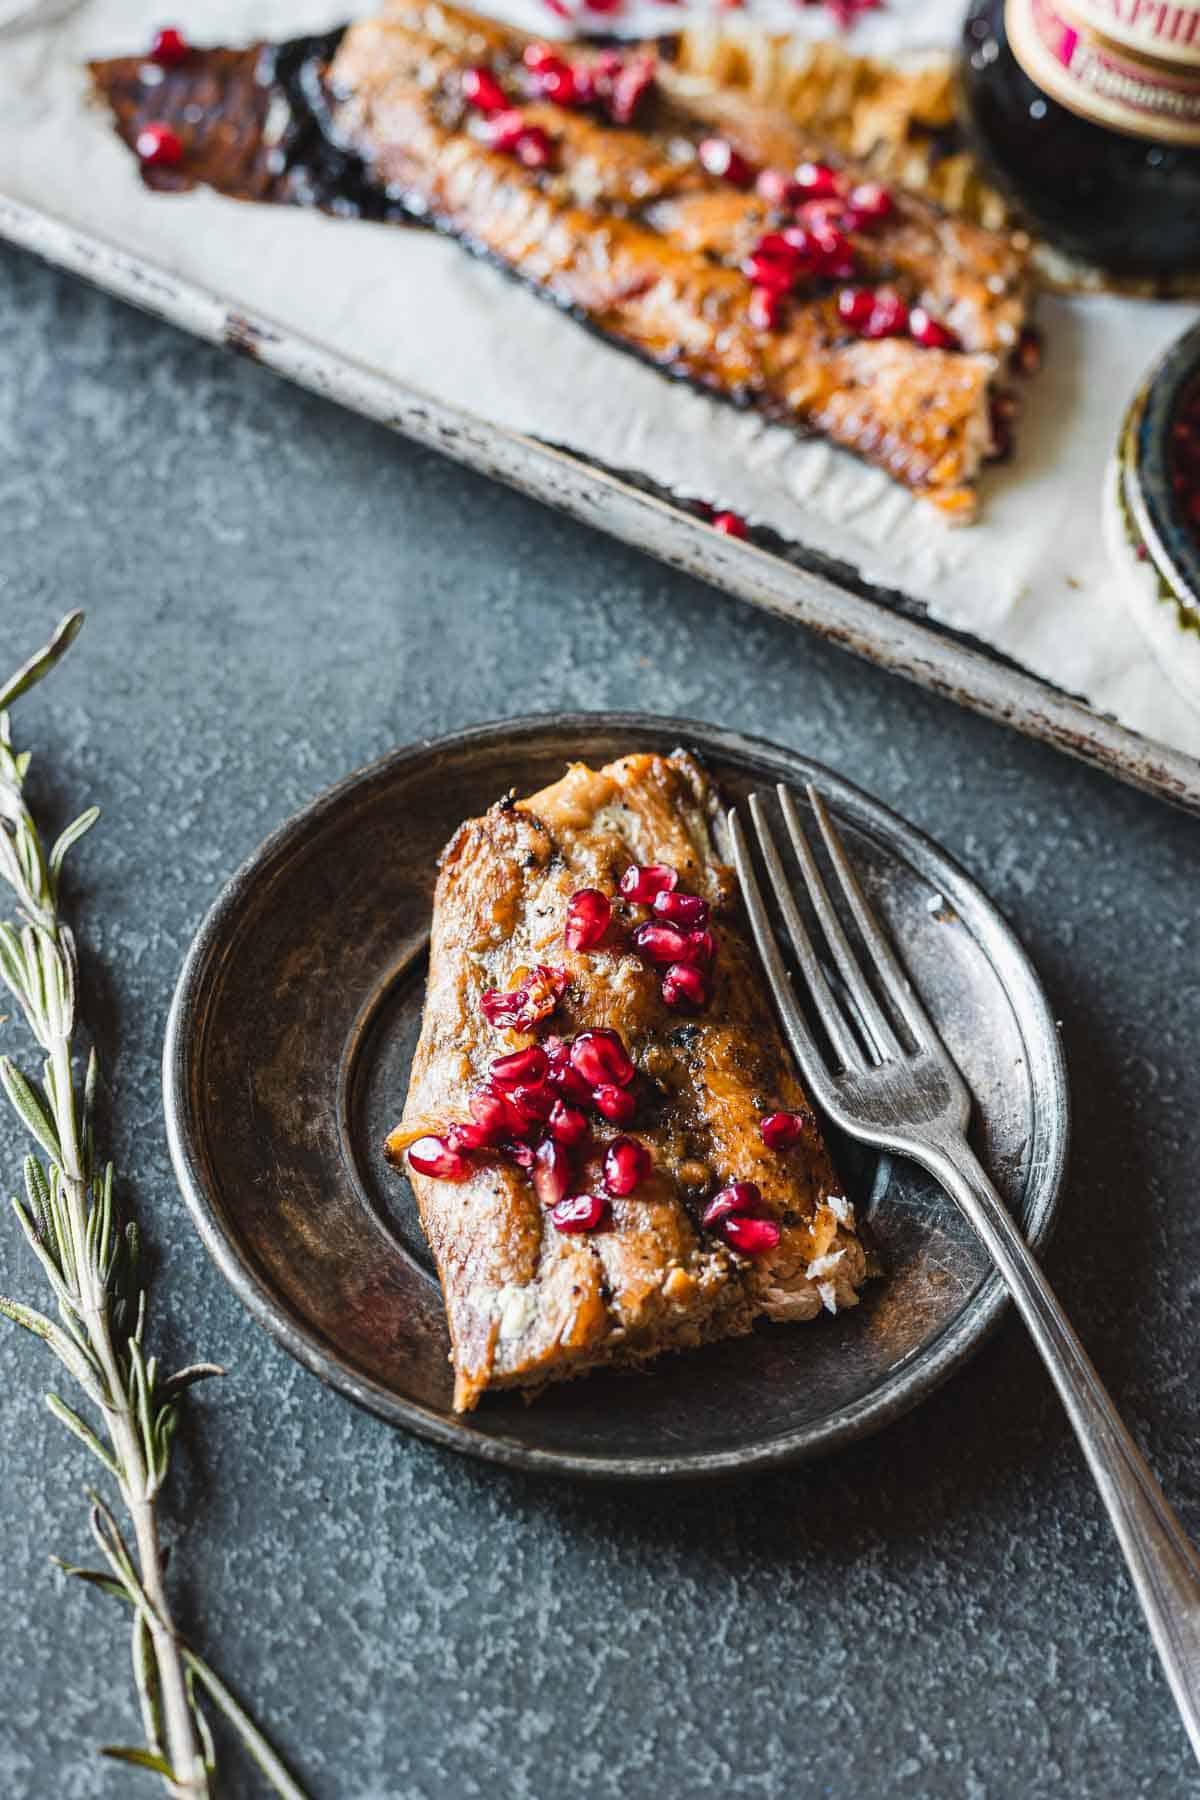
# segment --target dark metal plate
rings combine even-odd
[[[832,803],[869,890],[887,918],[978,1100],[977,1147],[1035,1246],[1046,1239],[1059,1194],[1067,1145],[1067,1094],[1057,1034],[1035,975],[1006,925],[972,882],[929,841],[839,777],[793,753],[711,727],[637,715],[587,714],[502,722],[391,755],[330,791],[274,834],[227,885],[202,924],[176,987],[163,1058],[166,1108],[174,1166],[205,1244],[248,1309],[302,1362],[363,1406],[450,1447],[503,1463],[595,1477],[662,1478],[751,1469],[819,1453],[876,1429],[921,1399],[977,1348],[1005,1304],[1001,1287],[953,1206],[919,1173],[835,1144],[835,1154],[885,1269],[854,1312],[661,1359],[649,1374],[602,1373],[546,1391],[530,1406],[518,1396],[491,1396],[467,1419],[454,1416],[441,1297],[406,1182],[382,1162],[380,1140],[401,1111],[422,998],[424,950],[437,853],[462,818],[482,811],[510,786],[528,792],[557,777],[569,757],[598,763],[635,748],[697,750],[731,800],[764,782],[817,780]]]

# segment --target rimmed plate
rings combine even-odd
[[[600,1478],[678,1478],[760,1468],[824,1452],[876,1429],[918,1402],[977,1349],[1005,1305],[1001,1285],[951,1204],[918,1171],[833,1145],[883,1268],[855,1312],[659,1360],[650,1374],[603,1373],[547,1390],[530,1406],[518,1396],[492,1396],[467,1418],[454,1416],[441,1296],[406,1182],[383,1162],[381,1140],[399,1115],[423,997],[424,951],[437,854],[461,819],[483,810],[510,787],[529,792],[559,775],[568,758],[599,762],[633,749],[693,748],[731,800],[766,782],[820,782],[871,894],[890,924],[978,1100],[977,1147],[1035,1247],[1046,1240],[1058,1201],[1068,1140],[1066,1082],[1056,1030],[1035,974],[1004,921],[966,874],[925,837],[837,775],[790,751],[710,726],[634,714],[581,714],[503,721],[394,753],[335,787],[274,833],[219,894],[194,940],[174,994],[164,1051],[165,1104],[173,1163],[204,1243],[245,1305],[295,1357],[356,1402],[443,1445],[502,1464]]]

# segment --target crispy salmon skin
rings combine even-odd
[[[866,1270],[852,1215],[781,1039],[740,913],[734,876],[713,848],[718,802],[712,783],[691,755],[632,754],[598,771],[576,763],[559,782],[524,800],[506,799],[459,829],[442,856],[435,897],[426,1003],[402,1123],[388,1140],[388,1155],[399,1164],[417,1139],[447,1134],[470,1117],[469,1096],[487,1082],[493,1059],[536,1044],[553,1050],[598,1027],[617,1032],[633,1064],[630,1121],[612,1124],[591,1107],[587,1140],[573,1149],[570,1191],[605,1196],[605,1151],[618,1136],[633,1138],[649,1155],[634,1191],[607,1199],[596,1229],[565,1234],[509,1146],[471,1150],[450,1180],[408,1169],[441,1279],[451,1334],[456,1410],[467,1411],[488,1388],[535,1387],[609,1363],[642,1361],[666,1350],[747,1332],[757,1316],[796,1321],[854,1304]],[[621,897],[620,879],[631,865],[663,865],[678,873],[678,891],[704,900],[715,944],[706,1003],[684,1013],[665,1004],[662,969],[634,947],[633,932],[652,916],[649,906]],[[700,1221],[714,1196],[734,1181],[756,1184],[771,1247],[744,1254]],[[563,940],[569,902],[582,889],[597,890],[613,903],[609,925],[593,948],[570,951]],[[486,993],[534,992],[530,1031],[494,1027],[480,1005]],[[795,1115],[797,1141],[785,1150],[767,1148],[760,1129],[763,1117],[779,1110]]]

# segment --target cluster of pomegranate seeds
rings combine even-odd
[[[702,1226],[706,1229],[716,1230],[730,1246],[745,1254],[759,1254],[778,1245],[781,1235],[779,1225],[765,1214],[761,1191],[756,1183],[749,1181],[735,1181],[719,1192],[707,1206],[702,1216]]]
[[[152,122],[141,128],[137,135],[135,146],[140,161],[148,167],[171,168],[179,165],[183,156],[183,144],[178,134],[165,122]]]
[[[576,891],[568,905],[563,938],[568,949],[574,951],[586,951],[596,946],[603,938],[611,920],[612,907],[609,898],[599,890],[590,888]]]
[[[176,27],[163,27],[156,32],[152,40],[149,55],[150,60],[162,67],[171,67],[179,65],[189,56],[191,47],[183,33]]]
[[[621,1136],[609,1145],[604,1158],[604,1186],[610,1195],[621,1197],[632,1194],[650,1173],[651,1165],[650,1153],[645,1146],[633,1138]]]
[[[519,987],[509,990],[491,989],[482,994],[480,1005],[484,1018],[493,1028],[529,1032],[553,1011],[566,989],[570,978],[565,968],[548,965],[537,965]]]
[[[713,528],[721,534],[738,539],[746,539],[749,534],[749,528],[745,519],[731,511],[725,510],[715,514],[712,519]]]
[[[591,60],[570,61],[557,46],[537,41],[526,46],[522,57],[532,95],[564,107],[598,107],[620,126],[631,123],[644,97],[653,88],[656,76],[656,59],[644,51],[626,57],[614,50],[606,50]],[[590,0],[589,10],[596,12],[615,10],[621,0]]]
[[[794,1147],[804,1134],[804,1120],[799,1114],[783,1111],[766,1115],[761,1122],[761,1135],[764,1143],[769,1149],[782,1151]]]
[[[635,927],[630,940],[636,952],[657,968],[662,968],[661,991],[665,1004],[677,1010],[700,1010],[710,999],[709,973],[716,954],[716,939],[708,928],[709,905],[702,897],[678,892],[678,872],[666,865],[631,865],[621,878],[620,887],[625,898],[650,907],[654,916]]]

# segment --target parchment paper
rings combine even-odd
[[[1200,715],[1164,681],[1123,601],[1100,528],[1103,479],[1123,410],[1143,369],[1194,318],[1194,306],[1109,298],[1041,299],[1037,316],[1045,337],[1044,370],[1024,384],[1015,458],[985,475],[977,524],[949,529],[881,475],[844,454],[706,399],[607,347],[508,278],[434,235],[234,202],[203,191],[176,197],[148,193],[102,112],[88,103],[83,60],[139,49],[163,18],[162,0],[86,0],[78,11],[0,42],[0,192],[71,222],[387,374],[478,415],[761,521],[927,603],[933,617],[976,635],[1144,734],[1200,756]],[[180,13],[193,41],[234,43],[324,29],[347,16],[336,0],[198,0]],[[953,41],[960,0],[892,0],[888,12],[867,16],[849,40],[851,47],[878,50]],[[830,29],[822,11],[765,0],[753,15],[812,34]],[[684,9],[635,0],[621,22],[632,31],[675,27]],[[507,16],[541,31],[554,24],[538,0],[507,0]]]

